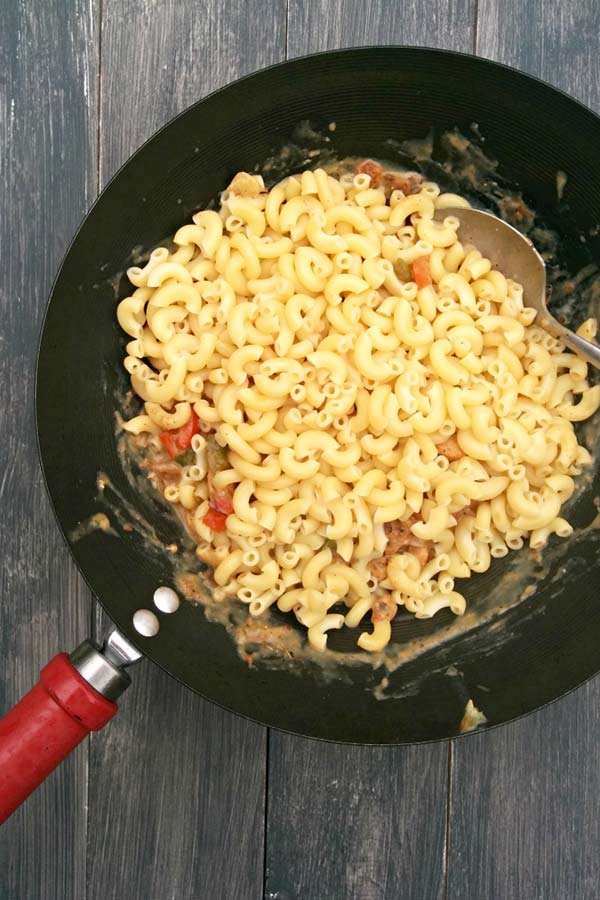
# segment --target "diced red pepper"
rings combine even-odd
[[[355,171],[358,174],[367,174],[370,178],[370,187],[373,188],[380,186],[382,180],[383,170],[381,165],[370,159],[369,159],[358,165]]]
[[[210,494],[209,499],[210,506],[215,510],[226,515],[233,513],[233,505],[232,501],[233,497],[234,486],[231,485],[223,489]]]
[[[430,271],[430,254],[416,258],[412,263],[412,279],[420,289],[421,288],[431,285],[432,281]]]
[[[175,458],[183,451],[190,448],[192,437],[200,432],[200,421],[193,408],[190,417],[186,423],[178,429],[162,432],[159,437],[166,451],[171,458]]]
[[[160,440],[169,456],[173,459],[178,455],[179,451],[175,443],[174,436],[175,432],[167,431],[160,434]]]
[[[212,530],[216,532],[220,532],[225,531],[227,515],[215,509],[210,508],[203,518],[203,522]]]
[[[186,423],[175,432],[175,442],[177,447],[181,450],[188,449],[191,445],[191,440],[194,435],[199,433],[199,419],[193,408],[190,417]]]

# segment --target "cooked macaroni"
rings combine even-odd
[[[173,249],[156,248],[144,267],[128,270],[135,291],[118,305],[118,321],[130,338],[124,364],[145,410],[123,426],[149,446],[165,498],[176,505],[198,544],[198,556],[213,565],[216,598],[236,597],[257,617],[273,606],[296,615],[314,649],[324,650],[331,629],[358,628],[357,645],[368,652],[381,651],[389,641],[398,606],[423,619],[445,608],[460,616],[466,604],[454,581],[488,569],[492,560],[524,545],[541,548],[551,534],[567,536],[572,529],[559,514],[590,454],[578,444],[572,423],[590,417],[600,405],[600,386],[588,386],[586,365],[534,323],[535,313],[523,305],[522,286],[496,272],[475,247],[459,243],[457,217],[434,221],[434,211],[468,203],[411,173],[387,173],[369,161],[338,178],[319,169],[298,174],[267,190],[260,177],[239,172],[222,196],[219,212],[203,210],[175,233]],[[587,320],[581,330],[595,334],[595,321]]]

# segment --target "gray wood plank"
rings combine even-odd
[[[96,187],[97,8],[94,1],[74,0],[70,3],[24,0],[2,4],[0,41],[0,245],[3,254],[0,269],[0,509],[0,545],[2,549],[0,585],[0,713],[6,710],[37,681],[40,669],[58,650],[69,650],[90,631],[92,601],[65,549],[49,506],[38,462],[33,411],[35,356],[43,311],[55,270],[82,215],[94,198]],[[82,900],[85,896],[85,858],[87,745],[82,746],[0,830],[0,899],[5,900]]]
[[[448,745],[443,744],[413,748],[360,748],[335,746],[297,739],[273,731],[270,736],[269,803],[267,826],[267,900],[342,900],[371,900],[389,898],[433,900],[444,896]],[[474,6],[472,0],[402,4],[376,0],[360,3],[353,0],[318,0],[312,3],[289,0],[288,55],[292,57],[331,48],[364,44],[418,44],[469,51],[473,43]]]
[[[396,2],[390,0],[316,0],[289,0],[288,56],[293,57],[324,50],[352,46],[398,44],[429,46],[470,52],[473,44],[474,0],[434,0],[428,3],[417,0],[413,2]]]
[[[154,0],[103,0],[101,107],[101,180],[103,184],[137,147],[173,116],[207,94],[246,74],[282,60],[285,56],[286,0],[275,0],[265,5],[259,0],[203,0],[197,3],[183,3],[173,0],[158,3]]]
[[[477,735],[455,743],[452,771],[448,900],[565,900],[597,900],[600,889],[598,798],[600,791],[600,778],[596,762],[600,731],[600,682],[596,679],[583,688],[527,719],[489,734]],[[516,0],[479,0],[477,51],[484,56],[522,68],[562,88],[600,111],[600,62],[597,52],[597,38],[600,28],[600,6],[593,0],[565,3],[554,0],[524,4]]]
[[[93,739],[90,758],[88,864],[88,900],[233,900],[257,900],[262,896],[266,729],[225,712],[195,695],[145,661],[136,671],[132,688],[118,716],[101,735]]]
[[[264,900],[413,900],[441,900],[444,896],[444,862],[446,815],[447,744],[406,748],[350,747],[288,737],[271,732],[267,848],[267,886]]]
[[[594,0],[534,0],[525,4],[515,0],[478,0],[477,54],[521,69],[539,77],[566,91],[596,110],[600,109],[600,60],[598,54],[598,36],[600,29],[600,5]]]
[[[600,882],[598,797],[600,793],[600,776],[597,764],[597,749],[600,736],[600,684],[597,680],[547,708],[513,725],[455,742],[453,755],[449,855],[448,900],[598,900]]]
[[[196,900],[207,897],[218,900],[262,898],[264,809],[266,765],[266,731],[214,707],[182,688],[149,663],[134,672],[134,685],[112,727],[93,739],[90,761],[90,782],[88,900]],[[241,0],[211,1],[198,4],[171,2],[104,0],[101,65],[101,171],[103,184],[139,145],[173,115],[212,90],[248,72],[282,59],[285,50],[285,0],[267,5]],[[104,616],[98,619],[99,629],[106,627]]]

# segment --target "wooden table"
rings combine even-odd
[[[462,741],[399,749],[334,746],[290,737],[238,719],[185,690],[148,662],[138,668],[117,720],[78,751],[0,832],[0,900],[456,900],[596,900],[600,895],[600,766],[600,681],[596,680],[556,704],[516,724]],[[32,685],[42,664],[59,649],[69,649],[106,624],[62,543],[46,498],[35,446],[33,395],[36,342],[53,274],[79,222],[111,175],[148,136],[180,110],[217,87],[257,68],[309,52],[356,44],[398,43],[437,46],[482,54],[541,76],[600,111],[600,4],[595,0],[418,0],[409,3],[369,0],[1,0],[0,7],[0,542],[2,557],[0,601],[1,710]]]

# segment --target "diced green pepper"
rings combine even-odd
[[[176,456],[175,460],[180,466],[184,466],[191,465],[195,462],[195,453],[192,448],[189,448],[184,451]]]
[[[411,272],[409,265],[404,259],[399,259],[394,262],[394,271],[396,275],[400,280],[404,282],[408,282],[412,280]]]
[[[207,458],[208,470],[211,475],[229,468],[226,448],[219,446],[213,433],[206,436],[207,444]]]

